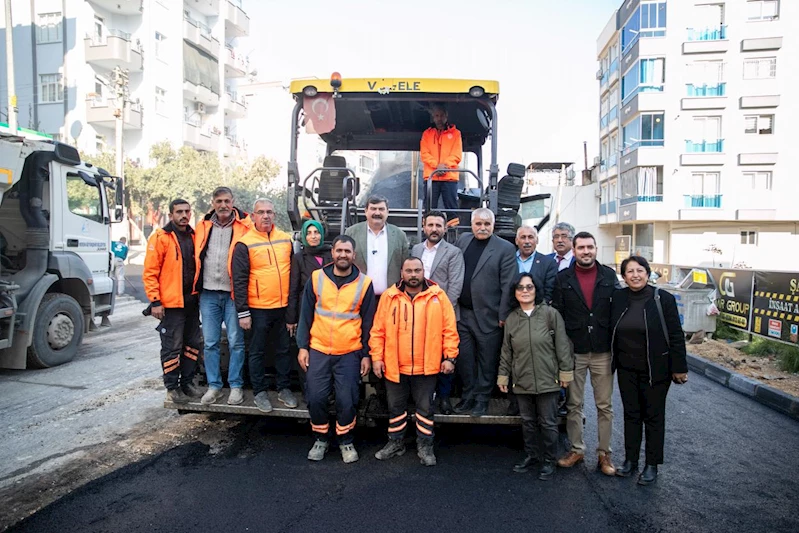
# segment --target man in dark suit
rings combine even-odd
[[[444,213],[437,211],[430,211],[425,216],[423,221],[426,240],[413,246],[411,256],[420,258],[423,262],[425,278],[433,281],[441,287],[452,304],[455,312],[456,320],[460,318],[460,313],[458,301],[462,291],[464,276],[464,262],[463,255],[460,249],[444,240],[447,221]],[[454,375],[441,373],[438,377],[436,392],[439,412],[447,415],[452,414],[453,410],[449,399]]]
[[[576,230],[571,224],[564,222],[559,222],[552,228],[552,239],[554,252],[548,255],[556,261],[559,271],[567,269],[574,263],[575,259],[573,248],[573,240],[575,236]]]
[[[458,326],[460,345],[458,369],[463,385],[463,400],[454,408],[458,414],[470,412],[471,416],[482,416],[487,414],[489,398],[497,377],[499,353],[502,341],[502,329],[510,310],[511,289],[510,285],[517,270],[513,245],[493,235],[494,213],[486,208],[478,208],[471,213],[472,234],[462,235],[455,244],[463,252],[465,268],[463,289],[459,301],[461,317]]]
[[[543,297],[545,302],[550,302],[553,294],[558,268],[556,261],[552,257],[536,252],[539,239],[537,228],[525,225],[520,227],[517,231],[515,241],[517,246],[516,259],[519,273],[526,272],[531,273],[536,283],[543,288]]]

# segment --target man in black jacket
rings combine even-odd
[[[583,439],[583,410],[585,382],[589,369],[597,410],[599,439],[597,452],[598,456],[598,467],[605,475],[616,475],[610,458],[611,450],[610,446],[613,414],[611,400],[613,388],[610,347],[611,341],[610,308],[613,291],[619,285],[615,271],[598,263],[596,259],[596,240],[590,233],[582,232],[575,235],[573,242],[575,261],[570,267],[559,272],[553,296],[553,305],[563,316],[568,334],[574,346],[575,362],[574,380],[569,389],[567,404],[567,433],[572,446],[568,454],[558,461],[559,466],[569,468],[584,460],[585,446]]]

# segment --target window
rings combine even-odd
[[[363,155],[359,155],[359,167],[358,171],[360,175],[371,175],[374,171],[374,159],[368,156]]]
[[[612,167],[617,165],[618,159],[618,133],[613,133],[610,137],[609,149],[608,164],[608,168]]]
[[[95,147],[98,153],[99,152],[103,152],[105,149],[105,142],[104,137],[100,135],[96,135],[95,138]]]
[[[694,195],[705,196],[718,195],[720,192],[720,174],[716,172],[692,173],[692,190]]]
[[[647,113],[639,116],[623,127],[622,137],[623,143],[623,155],[642,146],[664,146],[664,113]]]
[[[745,133],[750,134],[768,135],[773,134],[773,127],[774,115],[747,115],[744,117],[745,121]]]
[[[692,122],[691,133],[691,138],[686,141],[686,152],[723,152],[723,144],[721,124],[721,117],[715,116],[709,117],[694,117]]]
[[[620,179],[620,194],[621,194],[620,205],[626,205],[638,202],[659,202],[663,200],[663,178],[662,167],[639,167],[627,171],[621,174]]]
[[[64,91],[62,80],[62,74],[57,73],[55,74],[44,74],[40,75],[40,103],[55,103],[63,101]]]
[[[691,41],[695,41],[718,40],[726,38],[726,28],[724,24],[724,4],[712,4],[696,6],[691,19],[692,27],[688,28],[687,40]]]
[[[601,143],[600,167],[600,171],[602,172],[606,171],[608,167],[607,162],[608,164],[609,152],[609,145],[607,139]]]
[[[93,42],[96,44],[103,43],[105,40],[105,30],[104,19],[98,15],[94,15],[94,29]]]
[[[62,41],[62,12],[54,12],[52,13],[43,13],[37,15],[36,26],[36,36],[38,44],[42,44],[58,42]]]
[[[157,87],[155,89],[155,109],[157,113],[166,116],[166,92],[163,88]]]
[[[609,112],[609,121],[612,121],[618,118],[618,114],[619,94],[618,88],[614,88],[610,93],[609,102],[610,111]]]
[[[610,72],[611,74],[619,70],[619,43],[617,42],[611,46],[610,53]]]
[[[163,60],[165,56],[164,44],[162,43],[167,39],[164,35],[157,31],[155,33],[155,47],[154,52],[156,57]]]
[[[752,21],[765,20],[774,20],[779,18],[779,0],[750,0],[747,2],[748,16],[748,20]]]
[[[741,245],[757,245],[757,231],[740,231],[741,241]]]
[[[654,37],[660,37],[665,36],[665,31],[667,20],[666,18],[667,10],[665,1],[651,1],[643,0],[638,10],[634,12],[622,29],[622,53],[626,52],[639,38]]]
[[[606,96],[601,99],[600,108],[600,128],[602,129],[608,126],[609,101],[609,97]]]
[[[769,171],[755,171],[751,172],[747,172],[743,173],[744,183],[747,183],[751,184],[751,189],[758,191],[767,191],[772,189],[772,173]]]
[[[724,96],[726,93],[726,86],[724,74],[725,68],[725,62],[718,60],[713,61],[698,61],[687,65],[687,96],[692,97],[717,96]]]
[[[744,68],[743,77],[745,80],[764,79],[772,79],[776,77],[776,57],[769,57],[765,58],[754,58],[744,60]]]
[[[622,100],[625,102],[634,95],[640,92],[662,92],[665,76],[664,58],[653,58],[651,59],[642,59],[633,64],[633,65],[622,78]]]
[[[69,210],[74,214],[97,222],[103,222],[103,212],[99,187],[85,182],[83,178],[76,174],[67,173],[67,193]]]

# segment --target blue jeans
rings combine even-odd
[[[220,367],[220,343],[222,322],[226,326],[230,357],[228,376],[230,387],[242,388],[243,384],[243,366],[245,358],[244,339],[244,333],[240,326],[234,302],[229,292],[221,291],[207,291],[203,290],[200,299],[200,311],[202,319],[202,328],[204,339],[204,357],[207,380],[210,388],[223,389],[223,384]]]

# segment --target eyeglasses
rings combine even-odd
[[[270,210],[259,210],[254,212],[254,214],[258,216],[273,215],[274,213],[274,211]]]
[[[516,290],[524,292],[524,291],[531,292],[535,290],[535,286],[531,284],[527,284],[529,285],[518,285],[516,286]]]

